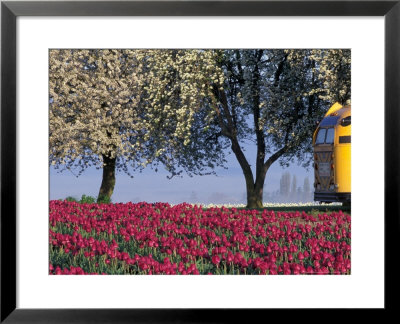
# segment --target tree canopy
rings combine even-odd
[[[183,64],[181,60],[174,57],[169,51],[169,60],[174,61],[175,69],[184,71],[194,90],[193,94],[202,92],[204,88],[207,92],[203,96],[208,99],[201,103],[209,124],[212,128],[211,132],[224,146],[230,146],[240,165],[244,175],[246,184],[248,207],[262,207],[262,194],[266,174],[270,166],[278,159],[283,166],[296,159],[308,163],[307,155],[311,150],[312,133],[316,125],[330,105],[337,100],[344,101],[350,99],[350,50],[271,50],[257,49],[253,50],[235,49],[233,50],[216,50],[190,51],[194,57],[192,65]],[[253,142],[257,148],[254,173],[243,149],[244,141]],[[197,63],[208,68],[217,67],[210,77],[198,79]],[[186,97],[179,94],[174,101],[178,106],[185,107],[182,102]],[[153,60],[160,60],[156,66],[161,66],[165,58],[155,55]],[[160,73],[157,68],[154,73]],[[205,59],[206,63],[200,64]],[[208,56],[203,55],[210,52]]]
[[[205,66],[206,58],[194,63],[189,51],[115,50],[51,50],[49,66],[50,110],[49,162],[57,168],[79,169],[78,176],[88,167],[93,166],[103,169],[103,180],[98,197],[111,197],[115,183],[115,170],[122,170],[132,176],[131,170],[151,165],[163,164],[173,177],[184,170],[191,174],[202,174],[224,162],[223,154],[217,154],[223,147],[215,140],[204,138],[206,133],[202,131],[205,121],[204,111],[196,114],[207,93],[197,93],[193,85],[212,78],[213,70]],[[196,74],[189,74],[183,69],[176,69],[176,62],[180,67],[187,66],[196,67]],[[208,51],[194,57],[206,57],[211,55]],[[168,60],[169,55],[173,56],[175,61]]]
[[[142,92],[140,74],[136,72],[141,68],[134,51],[121,50],[51,50],[49,66],[50,112],[50,134],[49,138],[50,162],[57,167],[61,165],[80,167],[80,172],[92,165],[99,167],[103,163],[102,156],[106,156],[110,158],[120,157],[116,167],[125,169],[125,162],[136,163],[139,159],[137,152],[142,152],[143,136],[150,130],[143,117],[144,112],[139,109],[139,103]]]

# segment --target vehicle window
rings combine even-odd
[[[325,128],[321,128],[318,133],[316,139],[315,144],[323,144],[325,140],[326,129]]]
[[[327,129],[327,130],[325,143],[328,144],[333,144],[334,142],[334,128],[331,128]]]
[[[351,143],[351,136],[339,136],[339,144],[350,143]]]

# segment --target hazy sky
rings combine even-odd
[[[132,179],[123,172],[116,172],[116,184],[112,198],[112,202],[137,202],[141,201],[178,203],[185,202],[206,204],[211,203],[245,203],[245,182],[243,173],[233,153],[227,156],[227,170],[220,168],[216,169],[217,176],[213,175],[190,177],[186,175],[167,180],[167,173],[160,168],[158,172],[148,168],[141,173],[137,172]],[[78,179],[68,170],[61,172],[50,167],[50,199],[62,199],[68,196],[79,198],[84,194],[97,197],[101,182],[102,170],[96,170],[95,168],[87,169]],[[312,168],[306,169],[295,163],[286,168],[282,168],[277,161],[269,169],[265,180],[264,191],[272,192],[278,190],[281,176],[285,172],[289,172],[297,177],[297,186],[303,186],[304,178],[308,176],[312,186],[313,176]],[[246,157],[254,170],[255,161],[255,146],[246,146]]]

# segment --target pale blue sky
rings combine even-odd
[[[206,203],[245,203],[245,180],[241,169],[234,155],[230,154],[227,158],[227,170],[222,168],[216,169],[217,176],[213,175],[188,177],[185,173],[182,177],[167,179],[167,173],[161,169],[157,172],[149,168],[145,169],[142,173],[137,172],[132,179],[123,172],[117,172],[115,189],[112,198],[112,202],[137,202],[141,201],[152,202],[168,202],[174,204],[184,202],[208,204]],[[102,170],[88,169],[77,179],[68,169],[60,173],[51,166],[50,171],[50,199],[61,199],[71,196],[80,198],[83,194],[97,197],[101,182]],[[268,171],[265,182],[264,191],[272,192],[278,190],[281,176],[284,172],[288,171],[297,178],[297,186],[303,186],[304,178],[308,176],[311,186],[313,182],[313,175],[312,168],[306,169],[295,163],[286,168],[282,168],[276,161]],[[254,165],[255,147],[247,146],[246,153],[249,162]]]

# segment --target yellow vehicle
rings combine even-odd
[[[322,202],[343,202],[347,204],[351,202],[351,106],[343,106],[336,102],[328,111],[323,119],[319,124],[313,135],[314,161],[314,200]]]

